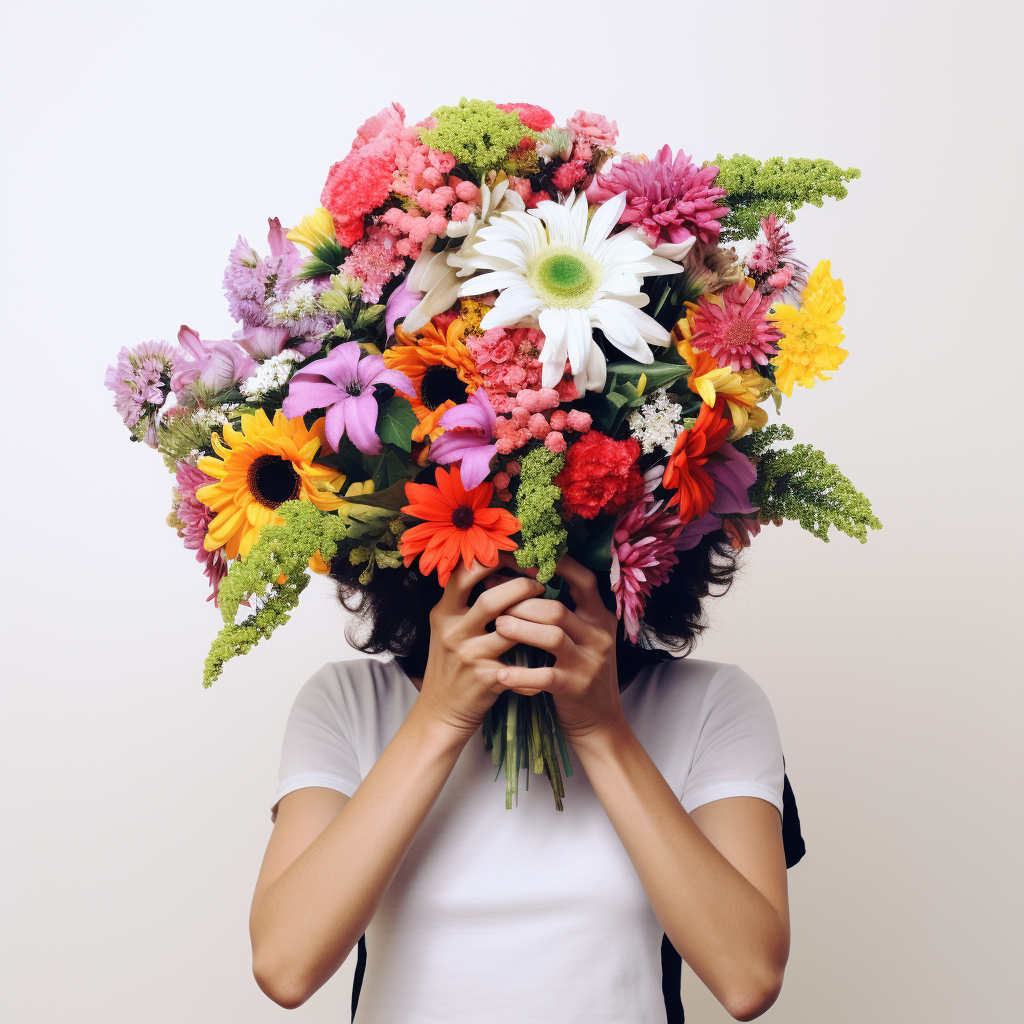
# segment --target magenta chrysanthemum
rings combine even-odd
[[[170,381],[182,353],[166,342],[152,341],[143,343],[131,349],[122,346],[115,365],[107,367],[104,383],[115,395],[115,407],[128,428],[134,428],[144,416],[151,416],[162,407],[170,390]]]
[[[178,497],[174,513],[181,526],[177,531],[187,549],[196,551],[196,558],[204,567],[204,572],[210,583],[212,590],[209,600],[217,601],[220,583],[226,574],[228,564],[223,549],[219,548],[211,552],[204,549],[204,543],[210,521],[214,518],[214,512],[196,498],[196,492],[199,488],[215,482],[214,478],[185,462],[178,462],[176,468],[176,490]]]
[[[645,493],[618,521],[612,539],[611,587],[615,596],[617,616],[623,623],[630,640],[635,643],[646,602],[653,588],[667,582],[671,570],[678,562],[676,542],[683,528],[676,510],[665,510],[663,501],[654,501],[651,493],[658,481],[657,475],[650,475],[650,479],[645,479]]]
[[[761,240],[745,259],[745,268],[757,278],[759,290],[777,301],[786,301],[799,306],[799,296],[807,284],[810,268],[794,256],[792,241],[784,223],[776,218],[774,213],[761,220]]]
[[[709,352],[721,367],[728,367],[734,371],[752,368],[754,363],[766,366],[769,356],[776,354],[775,344],[781,335],[765,318],[771,306],[771,296],[765,296],[744,281],[731,286],[713,300],[703,295],[693,319],[693,333],[689,341],[694,347]]]
[[[241,235],[230,252],[222,283],[232,317],[248,329],[267,323],[267,304],[276,297],[284,295],[294,282],[294,274],[303,261],[294,244],[288,241],[278,218],[268,220],[269,229],[268,234],[269,257],[262,259]]]
[[[618,223],[634,225],[645,232],[654,246],[663,242],[680,243],[693,236],[705,244],[717,242],[720,232],[720,220],[729,213],[729,208],[718,203],[726,194],[725,189],[714,185],[719,169],[715,166],[699,169],[681,149],[673,160],[670,147],[665,145],[652,161],[627,157],[596,178],[587,191],[589,202],[600,204],[621,193],[627,193],[627,203]]]

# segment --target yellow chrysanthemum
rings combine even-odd
[[[336,493],[344,482],[344,475],[332,468],[312,463],[312,459],[324,441],[324,418],[319,419],[307,430],[301,417],[288,419],[278,410],[272,423],[261,408],[254,414],[242,415],[239,431],[228,425],[223,426],[223,440],[215,432],[210,439],[217,455],[201,458],[197,467],[218,481],[197,490],[197,498],[217,514],[208,526],[204,547],[211,551],[223,547],[228,558],[246,558],[263,525],[283,523],[276,509],[287,500],[297,499],[308,500],[324,512],[340,508],[344,501]]]
[[[772,392],[771,382],[755,370],[732,371],[729,367],[719,367],[715,359],[707,352],[693,349],[689,340],[692,333],[692,322],[684,318],[673,327],[672,338],[678,352],[691,368],[687,386],[713,409],[719,396],[725,397],[734,426],[728,437],[729,441],[738,439],[750,431],[761,429],[767,421],[767,413],[758,406]]]
[[[302,245],[314,252],[326,244],[336,243],[336,233],[333,218],[327,209],[320,207],[311,215],[305,216],[298,226],[287,232],[286,238],[291,241]]]
[[[845,295],[841,279],[833,279],[829,261],[820,261],[801,295],[802,302],[799,310],[787,304],[777,305],[769,318],[783,336],[778,345],[779,353],[773,358],[777,386],[787,396],[791,396],[794,384],[812,388],[817,380],[828,380],[845,359],[849,352],[839,347],[845,336],[838,322],[844,312]]]
[[[399,325],[395,330],[395,344],[384,351],[386,367],[406,373],[415,388],[415,396],[409,396],[411,406],[419,421],[412,433],[413,442],[422,442],[425,437],[435,440],[443,430],[436,425],[445,411],[463,402],[483,384],[483,379],[476,371],[471,353],[461,339],[465,326],[456,319],[443,335],[431,321],[414,335],[407,334]]]

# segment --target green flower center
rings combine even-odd
[[[549,306],[559,308],[588,308],[600,283],[602,270],[599,264],[581,251],[567,247],[550,246],[536,255],[527,267],[527,277],[536,294]]]

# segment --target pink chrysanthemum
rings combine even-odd
[[[393,277],[404,269],[405,263],[404,259],[398,252],[387,233],[372,226],[364,238],[356,242],[341,268],[342,273],[362,280],[361,296],[364,302],[375,303],[380,299],[383,288]]]
[[[210,583],[212,592],[208,599],[216,603],[220,584],[227,572],[228,563],[222,547],[210,552],[203,548],[209,524],[215,514],[210,508],[198,500],[195,493],[199,488],[216,482],[212,477],[183,461],[178,461],[176,468],[176,502],[173,514],[182,525],[177,531],[187,549],[196,551],[196,558],[204,567],[204,572]]]
[[[799,306],[799,296],[807,284],[810,269],[793,255],[793,244],[784,222],[776,218],[775,213],[761,220],[761,233],[763,240],[758,243],[745,260],[745,267],[757,278],[759,290],[776,300],[787,301]]]
[[[663,501],[653,501],[652,492],[658,481],[657,475],[650,474],[645,480],[645,493],[619,519],[612,538],[611,588],[615,596],[617,617],[623,621],[629,639],[635,643],[646,602],[653,588],[667,582],[671,569],[679,562],[675,543],[683,528],[676,510],[665,510]]]
[[[778,353],[775,344],[780,336],[774,326],[765,320],[771,305],[771,296],[765,296],[744,281],[729,287],[713,301],[706,296],[702,296],[692,322],[693,330],[690,340],[693,347],[709,352],[720,366],[736,371],[753,368],[754,363],[766,366],[769,356]]]
[[[240,235],[230,253],[222,284],[232,317],[249,329],[265,325],[267,321],[267,303],[275,297],[284,294],[294,282],[294,275],[303,261],[294,244],[287,240],[278,218],[270,218],[268,235],[269,257],[262,259]]]
[[[144,416],[151,416],[162,407],[170,390],[170,380],[175,371],[181,356],[180,352],[168,343],[160,341],[144,342],[131,349],[122,346],[115,365],[107,367],[104,383],[115,395],[115,407],[127,427],[134,428]]]
[[[665,145],[652,161],[627,157],[596,178],[587,191],[588,200],[599,204],[623,192],[627,194],[627,203],[619,222],[625,224],[634,224],[645,232],[653,244],[684,242],[693,235],[704,244],[715,242],[720,234],[720,220],[729,213],[729,208],[717,202],[726,195],[725,189],[714,185],[719,169],[714,166],[698,169],[681,149],[673,161],[670,147]]]

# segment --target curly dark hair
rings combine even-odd
[[[367,586],[358,581],[365,566],[353,564],[342,554],[331,563],[330,574],[337,584],[339,602],[355,616],[346,627],[346,639],[356,649],[368,654],[392,654],[410,676],[422,676],[425,669],[429,644],[429,613],[443,593],[434,573],[424,577],[417,569],[378,569]],[[730,588],[737,570],[737,556],[724,529],[705,535],[693,549],[679,554],[679,562],[670,573],[668,581],[656,589],[646,608],[636,645],[628,640],[620,623],[617,644],[617,660],[621,685],[626,685],[644,664],[688,654],[706,625],[704,599],[722,595]],[[607,607],[614,608],[614,600],[606,574],[598,576],[598,588]]]

